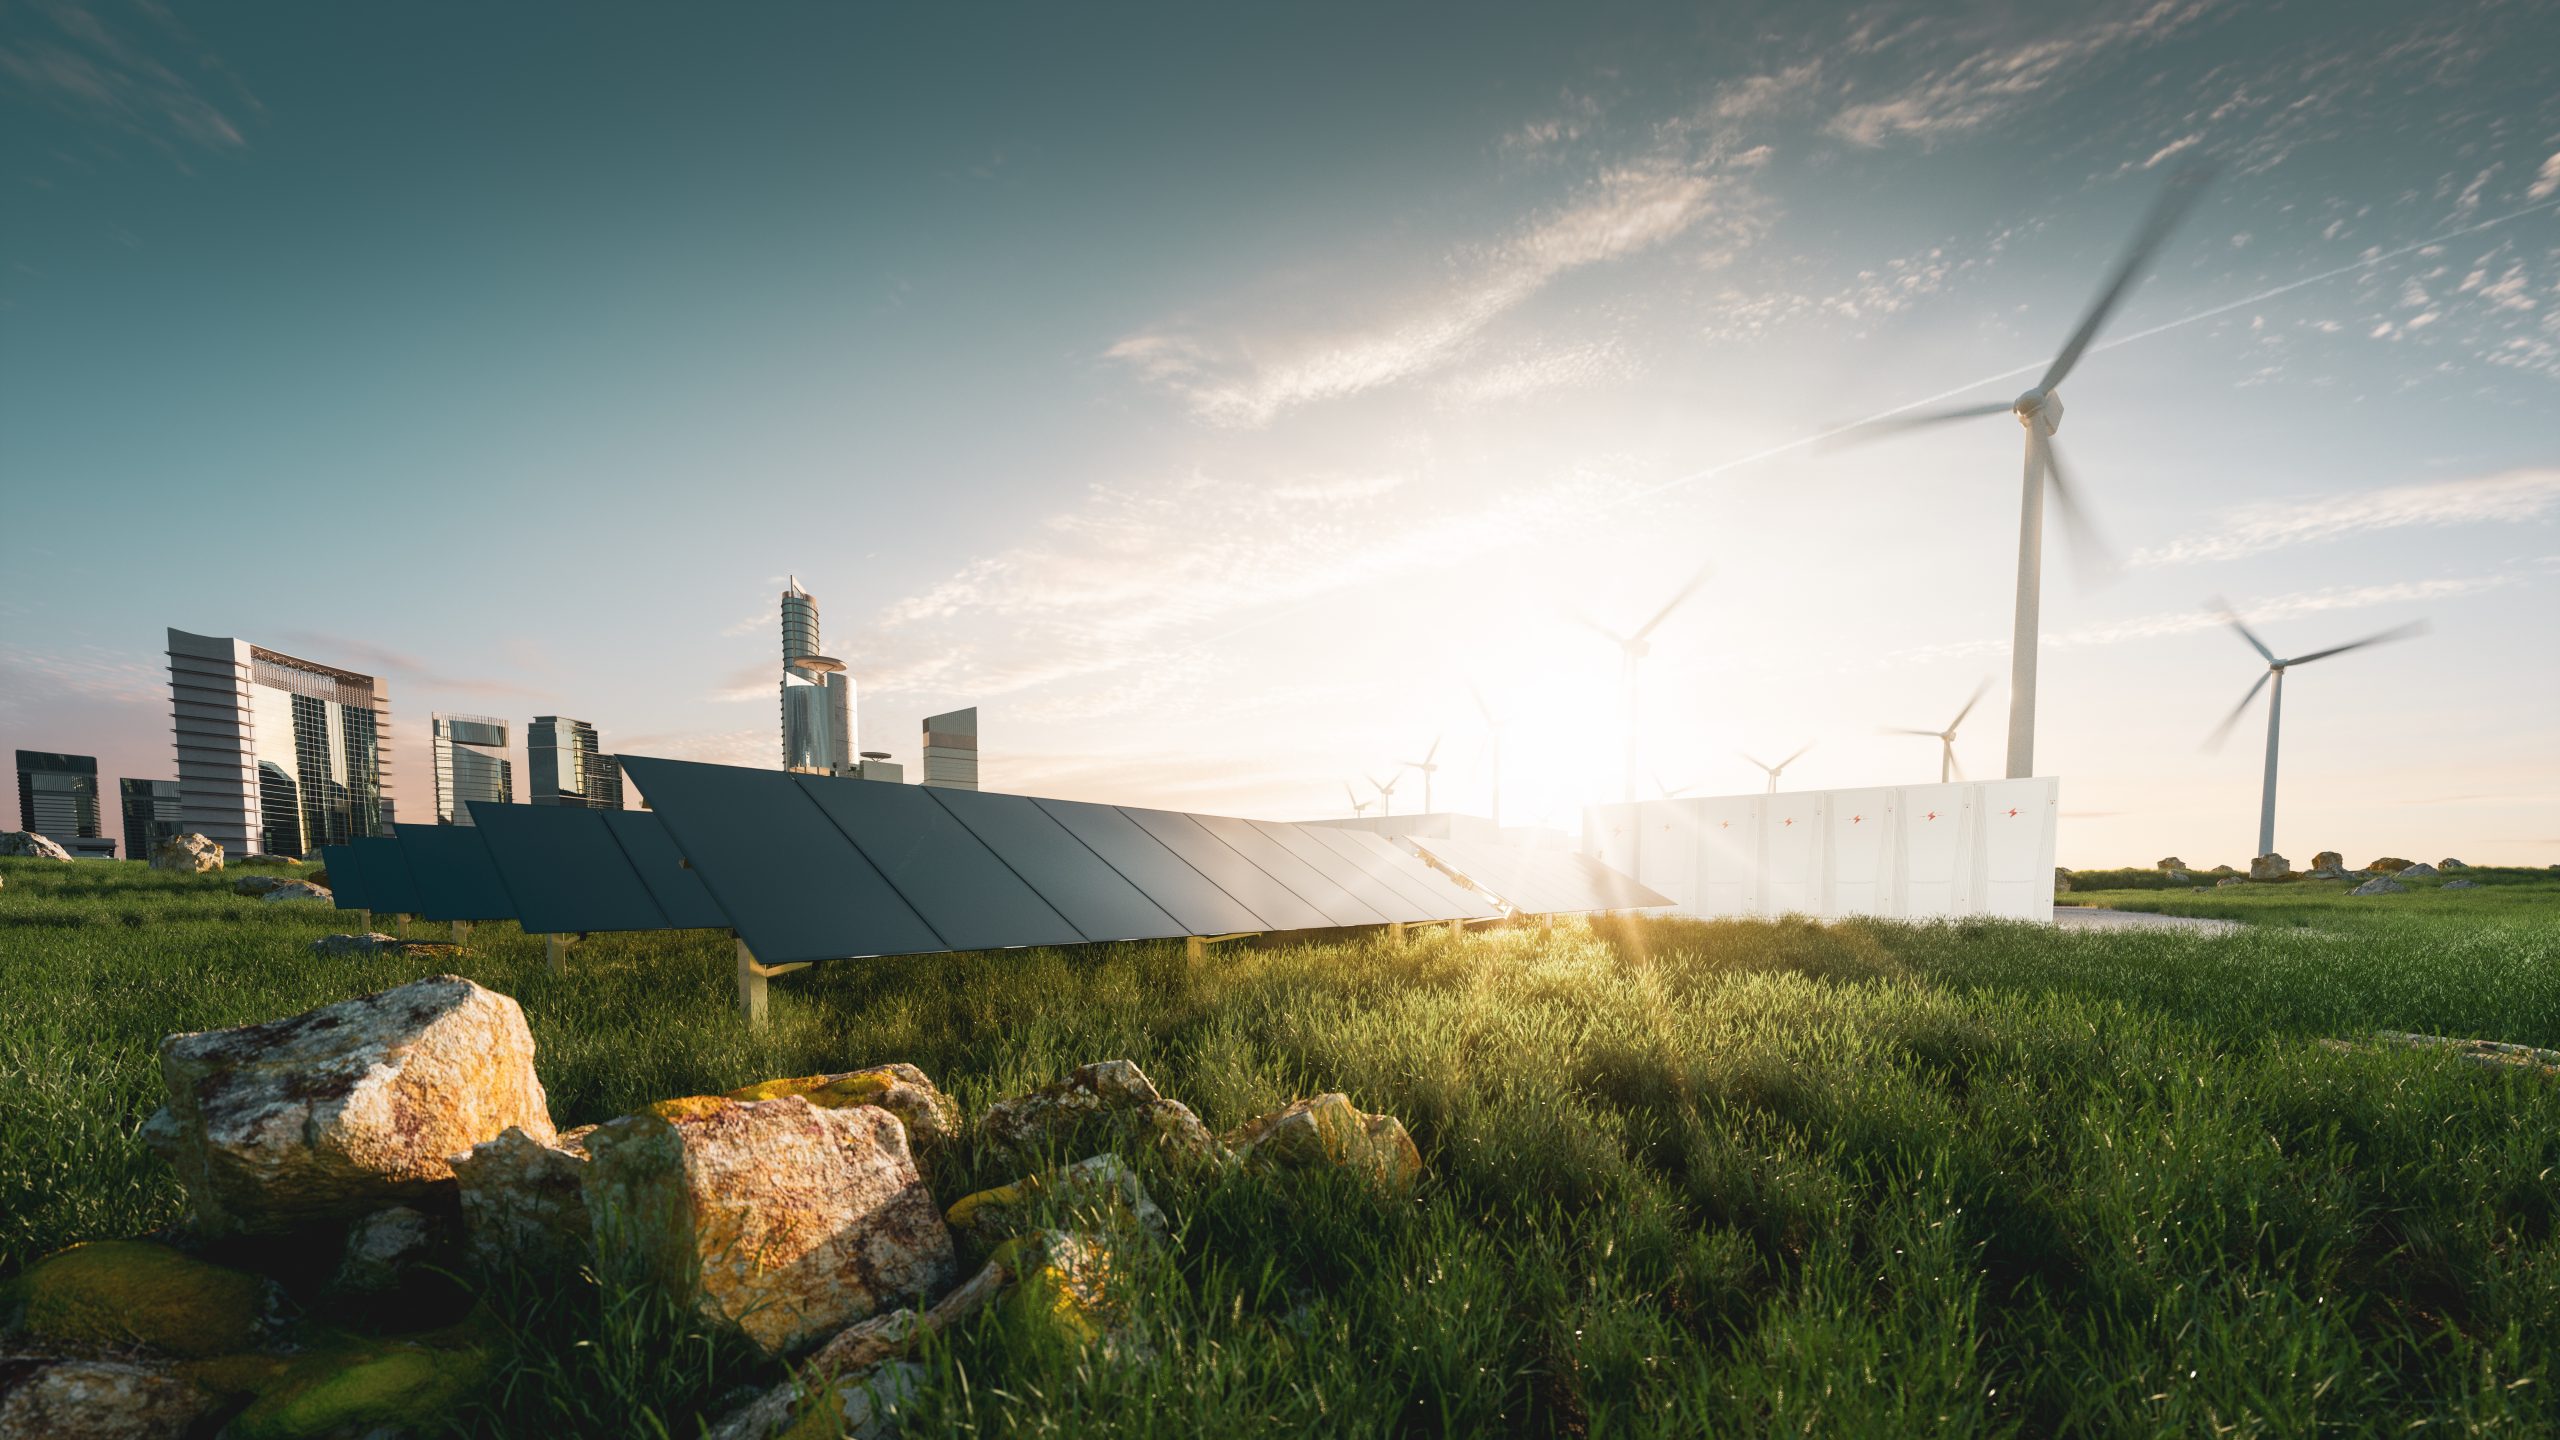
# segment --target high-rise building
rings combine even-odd
[[[92,756],[17,750],[16,771],[21,829],[61,841],[102,836],[96,759]]]
[[[257,647],[236,639],[201,636],[171,628],[168,632],[181,831],[203,834],[234,855],[265,853],[297,857],[356,837],[386,834],[392,811],[388,690],[380,679]]]
[[[436,713],[431,716],[437,824],[472,825],[467,803],[473,801],[513,803],[512,764],[508,756],[509,736],[506,722],[496,717]]]
[[[530,803],[616,810],[623,809],[622,783],[617,759],[600,753],[597,729],[589,722],[557,716],[537,716],[528,727],[529,798]]]
[[[781,597],[783,663],[780,687],[783,768],[793,772],[844,775],[856,774],[853,685],[844,663],[821,653],[819,614],[815,599],[797,585],[793,577]]]
[[[160,845],[184,832],[179,787],[177,781],[120,778],[119,786],[126,856],[131,859],[149,859]]]
[[[929,787],[974,790],[978,788],[978,713],[975,706],[927,718],[923,720],[922,784]]]

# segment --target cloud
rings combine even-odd
[[[2540,201],[2560,192],[2560,151],[2556,151],[2543,161],[2526,194],[2529,201]]]
[[[306,630],[281,631],[279,638],[299,651],[313,651],[300,657],[326,664],[334,664],[435,689],[465,693],[548,699],[556,692],[511,681],[490,678],[453,676],[434,670],[418,657],[372,642]]]
[[[2211,7],[2211,0],[2158,0],[2127,18],[2103,20],[2071,35],[2003,46],[1980,33],[1953,35],[1950,41],[1968,51],[1956,64],[1930,71],[1887,98],[1848,105],[1827,122],[1826,132],[1860,147],[1878,147],[1896,139],[1908,139],[1927,147],[1987,125],[2043,94],[2102,53],[2125,46],[2152,43],[2181,29]]]
[[[2489,476],[2387,487],[2349,496],[2313,495],[2287,501],[2258,503],[2231,510],[2215,527],[2134,554],[2131,565],[2157,567],[2224,561],[2355,534],[2415,527],[2430,528],[2539,519],[2560,505],[2560,468],[2525,468]]]
[[[1567,346],[1532,345],[1453,375],[1437,388],[1440,396],[1459,407],[1474,407],[1506,402],[1549,391],[1582,387],[1633,376],[1636,366],[1625,348],[1615,339]]]
[[[41,0],[29,9],[50,22],[50,33],[31,23],[20,37],[0,47],[0,73],[22,94],[79,123],[146,142],[176,158],[184,150],[220,151],[241,149],[246,143],[239,122],[195,85],[110,28],[91,7]],[[230,94],[224,103],[245,115],[263,114],[263,106],[179,26],[171,14],[155,4],[139,7],[158,30],[157,42],[167,48],[187,51],[189,66],[226,80]]]
[[[33,702],[75,697],[129,704],[165,703],[169,695],[169,676],[164,664],[137,661],[128,654],[91,645],[61,650],[0,649],[0,714],[23,710]]]

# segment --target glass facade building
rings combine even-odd
[[[592,723],[564,717],[538,715],[528,726],[529,796],[530,803],[616,810],[624,808],[620,769],[614,757],[600,753],[598,734]]]
[[[842,662],[821,653],[820,624],[816,601],[792,580],[781,598],[783,662],[780,689],[783,769],[801,773],[848,775],[855,774],[856,735],[852,680]]]
[[[922,723],[922,784],[929,787],[978,790],[978,711],[971,707],[925,718]]]
[[[360,836],[386,835],[391,816],[388,688],[379,679],[227,638],[207,637],[172,629],[168,631],[178,775],[178,831],[201,833],[235,855],[265,853],[298,858]]]
[[[19,750],[15,752],[20,828],[63,842],[77,838],[102,837],[97,768],[95,757],[60,753]]]
[[[119,788],[126,857],[133,859],[148,859],[161,844],[183,833],[178,781],[119,778]]]
[[[507,722],[493,717],[435,713],[431,717],[437,824],[472,825],[467,806],[470,801],[513,802],[512,769]]]

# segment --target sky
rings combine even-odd
[[[2117,566],[2047,536],[2037,771],[2061,777],[2064,864],[2241,863],[2255,848],[2264,719],[2204,743],[2264,666],[2210,609],[2223,596],[2285,655],[2425,619],[2427,636],[2306,665],[2288,678],[2277,849],[2550,864],[2560,845],[2560,6],[2526,3],[1238,6],[79,6],[6,0],[0,33],[0,747],[96,753],[105,777],[173,775],[165,628],[237,637],[388,680],[403,816],[430,814],[429,713],[550,714],[589,718],[624,752],[777,766],[778,591],[796,574],[859,686],[860,742],[915,767],[921,716],[979,705],[986,788],[1276,817],[1334,814],[1437,742],[1434,806],[1485,812],[1496,784],[1484,707],[1502,717],[1502,818],[1568,829],[1625,783],[1618,631],[1707,575],[1653,635],[1638,706],[1641,792],[1748,793],[1790,751],[1790,788],[1934,781],[1938,745],[1879,727],[1938,728],[1988,679],[1957,748],[1970,775],[2000,773],[2019,525],[2021,432],[2001,414],[1857,445],[1825,436],[1897,408],[2010,399],[2043,369],[2172,175],[2210,163],[2201,203],[2068,383],[2058,445]]]

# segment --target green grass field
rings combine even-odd
[[[2071,894],[2067,900],[2248,920],[2242,934],[2056,933],[2032,926],[1637,922],[1215,952],[1195,966],[1173,944],[842,963],[775,982],[771,1029],[750,1036],[734,1020],[725,936],[597,937],[553,977],[535,939],[489,924],[450,967],[522,1001],[558,1122],[595,1122],[654,1099],[896,1059],[920,1064],[970,1112],[1089,1060],[1128,1056],[1216,1128],[1331,1088],[1411,1126],[1430,1173],[1412,1201],[1391,1204],[1336,1176],[1186,1178],[1147,1169],[1177,1235],[1137,1267],[1136,1342],[1117,1357],[1032,1343],[992,1316],[927,1353],[934,1380],[908,1435],[2331,1434],[2560,1433],[2560,1082],[2397,1048],[2343,1053],[2316,1043],[2390,1028],[2560,1047],[2560,875],[2473,870],[2479,889],[2348,901],[2334,884]],[[152,1052],[163,1033],[276,1017],[444,968],[415,961],[316,959],[307,944],[343,918],[232,897],[219,882],[102,863],[0,865],[0,1277],[67,1242],[145,1232],[177,1214],[179,1191],[134,1135],[159,1098]],[[672,1317],[607,1306],[595,1290],[498,1288],[515,1353],[464,1429],[480,1433],[684,1436],[778,1372]],[[944,1202],[1017,1168],[968,1149],[933,1177]]]

